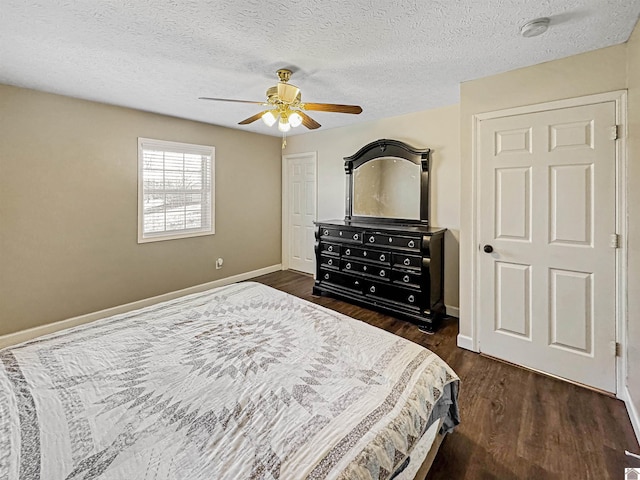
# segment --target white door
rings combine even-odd
[[[284,155],[283,160],[284,173],[283,180],[283,261],[284,267],[308,273],[315,273],[314,234],[315,228],[313,223],[316,219],[317,184],[316,179],[316,152],[302,154]]]
[[[615,250],[611,245],[611,236],[615,231],[615,174],[616,164],[615,141],[611,131],[616,122],[614,101],[483,120],[479,129],[479,229],[479,340],[482,353],[610,392],[616,392],[615,355],[615,289],[616,277]]]

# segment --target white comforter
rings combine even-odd
[[[454,372],[431,351],[392,334],[260,284],[241,283],[185,297],[40,338],[0,351],[0,479],[196,479],[386,479],[401,465],[425,428],[433,407],[449,383],[458,381]]]

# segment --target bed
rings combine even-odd
[[[364,323],[258,283],[244,282],[190,295],[66,330],[0,350],[0,479],[39,479],[277,479],[412,480],[444,434],[451,431],[459,421],[457,403],[458,377],[446,363],[424,347]]]

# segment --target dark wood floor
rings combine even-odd
[[[444,442],[428,475],[427,480],[498,479],[566,479],[623,480],[625,467],[640,467],[640,462],[624,455],[624,450],[640,451],[623,403],[613,398],[564,382],[516,367],[458,348],[456,342],[458,327],[456,319],[446,319],[441,329],[434,335],[423,334],[412,324],[389,316],[327,297],[318,297],[311,294],[313,277],[285,270],[260,277],[254,280],[348,315],[406,338],[432,350],[447,362],[461,378],[460,405],[462,423]]]

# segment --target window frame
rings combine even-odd
[[[138,244],[211,235],[215,234],[215,146],[193,144],[148,138],[138,137],[138,210],[137,214]],[[211,159],[210,163],[209,194],[209,207],[211,224],[209,229],[188,229],[176,230],[175,233],[165,231],[158,233],[144,233],[144,159],[143,150],[152,148],[166,152],[187,153],[199,155],[209,155]],[[175,193],[185,193],[180,190]],[[205,192],[204,188],[199,192]],[[206,205],[203,201],[200,205]]]

